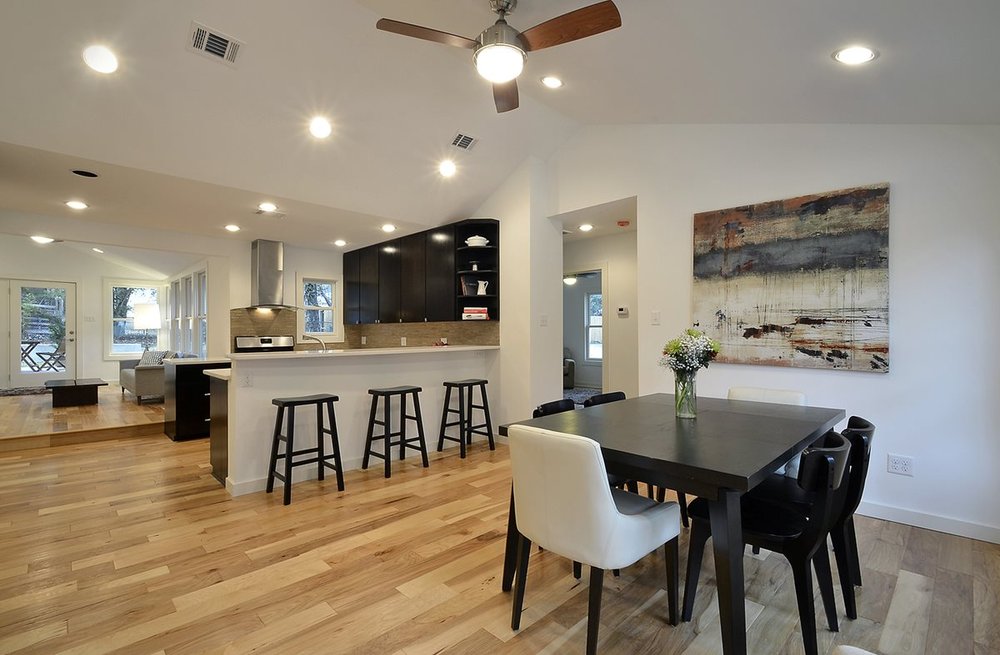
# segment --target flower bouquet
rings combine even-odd
[[[658,364],[673,370],[675,377],[675,399],[676,417],[681,418],[695,418],[697,411],[695,376],[700,368],[707,367],[720,351],[720,344],[697,329],[688,329],[679,337],[671,340],[664,347]]]

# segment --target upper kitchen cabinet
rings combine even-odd
[[[422,232],[399,239],[400,283],[400,308],[399,315],[402,322],[425,321],[425,312],[426,292],[425,288],[426,268],[426,233]]]
[[[378,292],[378,322],[385,323],[400,322],[401,261],[400,256],[400,239],[395,239],[378,245],[378,280],[377,284]]]
[[[365,324],[375,323],[378,319],[379,277],[379,245],[364,248],[358,251],[359,259],[359,310],[358,323]]]
[[[457,301],[454,320],[473,320],[482,316],[484,308],[487,320],[499,320],[499,286],[500,280],[499,223],[496,219],[474,218],[454,224],[456,281],[454,285]]]
[[[455,319],[455,249],[454,228],[451,224],[425,232],[426,236],[425,317],[427,321],[450,321]]]
[[[343,310],[344,314],[343,319],[345,325],[353,325],[361,323],[361,300],[360,251],[356,250],[344,253],[343,258],[343,271],[344,287]]]

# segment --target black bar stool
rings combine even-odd
[[[421,387],[408,385],[378,389],[369,389],[368,393],[373,396],[367,433],[365,453],[363,458],[362,469],[367,469],[370,457],[380,458],[384,460],[384,478],[391,478],[391,446],[399,445],[399,459],[403,461],[407,447],[421,452],[423,468],[429,466],[418,393],[422,391]],[[391,405],[393,396],[400,397],[400,409],[399,432],[391,431]],[[416,422],[418,437],[406,438],[406,420],[412,420]],[[379,398],[384,399],[382,421],[376,419]],[[372,446],[374,440],[383,440],[383,449],[381,453],[373,451]],[[407,398],[411,394],[415,415],[407,415]],[[382,435],[374,435],[375,424],[383,426]],[[392,441],[392,437],[399,437],[398,441]]]
[[[291,500],[292,467],[314,463],[318,464],[318,480],[324,480],[325,467],[336,471],[338,490],[344,491],[341,456],[333,403],[339,400],[339,396],[328,394],[316,394],[308,396],[272,399],[272,404],[278,407],[273,436],[266,492],[272,493],[275,477],[283,482],[283,505],[289,505]],[[317,444],[315,448],[309,448],[296,451],[294,445],[295,407],[315,404],[317,416]],[[326,455],[324,451],[324,435],[330,435],[332,444],[332,452]],[[276,469],[279,456],[284,458],[284,473],[278,473]],[[286,435],[281,433],[281,425],[287,407]],[[294,461],[294,457],[312,454],[317,456],[310,459]],[[323,410],[326,405],[329,428],[324,426]],[[285,441],[284,452],[279,455],[279,441]]]
[[[460,446],[460,458],[466,458],[466,444],[472,444],[473,433],[488,436],[490,450],[496,450],[486,391],[487,379],[467,379],[457,381],[447,381],[442,384],[446,389],[437,451],[442,451],[445,440],[458,442]],[[473,411],[476,409],[482,410],[485,423],[473,424]],[[458,410],[450,407],[452,389],[457,389],[458,399]],[[459,437],[454,437],[446,435],[446,429],[453,426],[459,426]],[[480,392],[480,404],[474,404],[474,391],[477,387]],[[448,422],[449,414],[458,414],[457,420]]]

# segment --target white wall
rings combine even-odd
[[[575,363],[575,386],[601,389],[603,382],[601,360],[586,361],[586,352],[585,303],[587,294],[602,293],[602,284],[601,275],[590,277],[580,277],[575,285],[563,285],[563,346],[570,349]],[[566,248],[564,252],[564,267],[566,264]],[[573,268],[574,271],[583,271],[584,269]]]
[[[284,303],[287,305],[302,306],[302,298],[298,296],[297,281],[298,277],[315,277],[338,280],[338,287],[334,295],[334,302],[340,304],[335,313],[337,339],[325,339],[326,342],[343,341],[343,252],[323,251],[285,245],[283,259],[284,266],[283,287]],[[296,340],[301,339],[304,325],[304,313],[299,310]]]
[[[636,232],[631,231],[604,237],[583,239],[565,244],[563,254],[563,266],[565,272],[603,269],[605,342],[604,381],[605,391],[623,390],[629,397],[639,394],[638,355],[638,291],[636,249]],[[630,309],[627,317],[617,316],[616,309],[620,306],[626,306]]]
[[[531,409],[542,402],[562,398],[562,315],[561,311],[562,247],[561,227],[548,218],[549,190],[542,161],[531,158],[519,167],[476,212],[477,216],[498,218],[500,222],[501,276],[500,325],[501,351],[496,364],[498,371],[491,371],[491,379],[499,378],[500,383],[490,390],[491,405],[498,424],[531,415]],[[546,366],[534,366],[534,362],[545,362]]]
[[[1000,478],[994,470],[1000,456],[994,408],[1000,395],[1000,369],[993,351],[993,329],[1000,319],[1000,127],[800,125],[706,126],[615,126],[587,128],[572,139],[549,161],[555,214],[633,195],[638,196],[638,363],[640,392],[671,392],[671,376],[655,364],[662,344],[687,326],[691,316],[692,216],[696,212],[880,182],[890,183],[890,373],[884,374],[716,364],[699,375],[699,394],[722,397],[731,384],[801,389],[812,404],[841,408],[872,420],[878,426],[863,509],[871,514],[1000,542]],[[886,474],[885,464],[888,451],[915,457],[914,478]],[[651,326],[650,311],[663,311],[662,326]]]

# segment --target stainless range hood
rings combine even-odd
[[[253,241],[251,247],[251,308],[294,308],[283,303],[283,242],[258,239]]]

